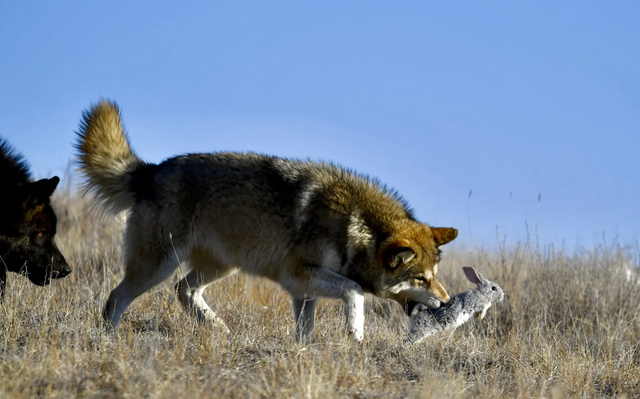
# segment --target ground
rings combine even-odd
[[[506,296],[504,302],[491,308],[483,321],[474,320],[451,333],[433,337],[416,346],[403,347],[408,321],[395,303],[368,297],[364,343],[354,343],[346,336],[340,301],[323,299],[319,305],[315,344],[300,345],[293,338],[293,319],[288,296],[276,285],[265,280],[237,274],[208,289],[204,297],[233,331],[229,335],[208,326],[199,326],[182,310],[171,287],[179,275],[136,300],[125,315],[118,336],[103,333],[101,312],[107,296],[122,277],[121,250],[122,219],[87,212],[87,201],[64,189],[53,200],[60,219],[57,242],[74,270],[70,276],[42,289],[13,273],[0,314],[0,397],[226,397],[338,398],[347,397],[563,397],[640,396],[640,283],[627,280],[621,265],[627,265],[638,249],[599,247],[574,256],[552,247],[540,248],[531,240],[511,248],[445,249],[439,275],[452,294],[468,288],[460,266],[472,265],[504,288]]]

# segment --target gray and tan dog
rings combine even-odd
[[[279,282],[291,295],[298,338],[312,338],[318,296],[344,300],[348,332],[362,341],[364,326],[364,292],[394,299],[403,305],[408,301],[434,303],[450,299],[436,275],[440,254],[438,247],[457,238],[457,229],[435,228],[419,222],[399,195],[372,179],[330,164],[285,159],[252,153],[224,152],[176,156],[156,165],[144,162],[132,151],[116,103],[101,101],[83,113],[77,144],[79,162],[86,179],[86,189],[93,192],[105,208],[115,212],[130,210],[125,235],[125,277],[111,293],[103,312],[108,328],[117,328],[122,314],[134,299],[169,277],[179,265],[176,255],[190,266],[190,272],[175,286],[182,304],[200,320],[225,326],[202,298],[203,290],[214,281],[241,270]]]

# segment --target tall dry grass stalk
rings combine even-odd
[[[210,327],[197,327],[179,304],[168,282],[137,299],[124,317],[118,336],[104,333],[100,314],[107,296],[121,279],[121,218],[99,218],[86,209],[87,202],[68,189],[54,197],[60,221],[57,242],[73,268],[72,276],[41,289],[12,273],[4,302],[0,304],[0,397],[230,397],[328,398],[333,397],[510,397],[619,396],[640,397],[640,288],[637,282],[628,282],[620,268],[629,260],[624,250],[595,249],[578,257],[553,248],[539,249],[527,243],[511,249],[458,251],[446,251],[440,273],[451,294],[467,288],[460,266],[473,265],[506,290],[506,301],[491,309],[483,322],[473,321],[450,334],[433,337],[414,347],[401,346],[408,323],[398,305],[372,298],[368,299],[365,343],[356,345],[346,337],[340,302],[326,299],[319,304],[315,344],[298,345],[292,337],[293,321],[288,296],[275,283],[239,274],[215,284],[206,292],[206,299],[233,331],[227,336]]]

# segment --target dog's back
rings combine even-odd
[[[278,271],[268,267],[284,257],[291,246],[306,240],[305,233],[323,228],[325,234],[332,235],[341,230],[331,212],[349,216],[358,207],[367,204],[379,209],[364,209],[370,218],[378,217],[415,220],[410,210],[395,192],[388,190],[375,181],[334,165],[318,162],[291,160],[253,153],[224,153],[189,154],[171,158],[157,165],[143,162],[130,148],[122,125],[118,109],[113,104],[102,102],[84,115],[78,145],[82,169],[87,177],[86,189],[95,192],[106,208],[117,211],[133,208],[129,225],[127,242],[143,240],[158,253],[172,247],[176,247],[183,259],[195,248],[202,247],[225,264],[241,266],[243,270],[278,280]],[[322,237],[323,241],[341,241],[346,248],[347,237]],[[156,236],[159,229],[168,231],[163,237]],[[319,225],[307,229],[309,224]],[[385,224],[381,219],[376,224]]]

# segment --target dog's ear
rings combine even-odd
[[[390,268],[395,268],[403,264],[410,262],[416,255],[415,251],[411,248],[409,240],[404,239],[396,239],[385,244],[382,251],[384,265]]]
[[[56,175],[52,179],[42,179],[35,182],[26,183],[19,186],[18,188],[23,199],[23,204],[32,204],[30,205],[46,202],[48,202],[50,197],[55,190],[60,180]]]
[[[458,234],[458,230],[454,228],[431,227],[431,231],[432,231],[436,247],[446,244],[452,241],[456,238]]]
[[[32,183],[32,193],[33,195],[42,199],[48,199],[52,195],[56,188],[60,180],[57,176],[52,177],[54,178],[48,179],[42,179],[36,182]]]
[[[55,176],[49,179],[48,191],[49,189],[48,196],[51,196],[57,187],[60,181],[60,178],[57,176]]]

